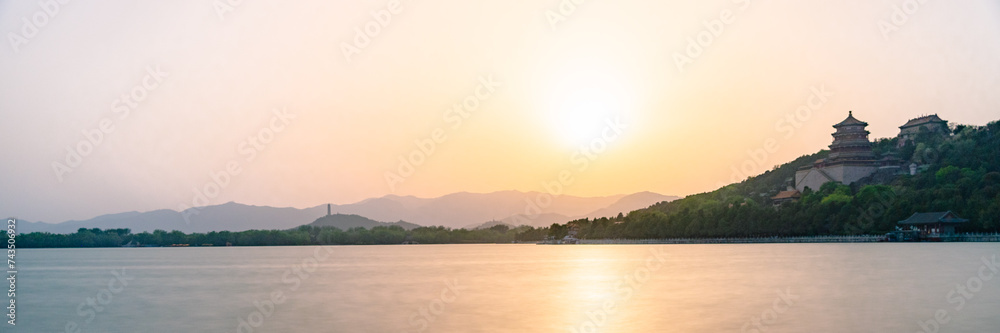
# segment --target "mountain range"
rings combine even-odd
[[[598,197],[583,197],[566,195],[554,196],[538,192],[501,191],[489,193],[456,193],[434,198],[391,195],[363,200],[356,203],[330,206],[332,214],[354,215],[373,222],[386,221],[398,221],[423,226],[439,226],[470,229],[488,224],[502,223],[516,225],[546,226],[586,217],[609,217],[647,207],[659,202],[675,200],[679,198],[650,192]],[[168,209],[145,212],[128,212],[104,215],[86,220],[74,220],[57,223],[18,221],[18,233],[37,232],[72,233],[81,228],[129,228],[134,232],[152,231],[158,229],[169,231],[176,230],[184,232],[239,231],[254,229],[287,229],[315,222],[326,215],[326,205],[304,208],[257,206],[229,202],[224,204],[194,208],[180,212]],[[357,224],[373,225],[369,222],[360,222],[342,217],[326,223],[344,223],[341,227]]]

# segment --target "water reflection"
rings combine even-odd
[[[328,257],[315,260],[316,247],[25,250],[21,255],[19,324],[13,332],[64,331],[66,323],[76,322],[83,332],[166,331],[257,332],[327,331],[340,332],[845,332],[917,331],[942,308],[948,311],[949,322],[938,324],[941,331],[994,331],[1000,322],[994,311],[1000,306],[1000,278],[986,281],[958,312],[945,297],[980,270],[983,259],[1000,253],[998,244],[972,243],[968,244],[892,244],[598,245],[537,246],[533,245],[452,245],[331,247]],[[89,321],[77,313],[78,305],[105,289],[112,270],[124,269],[134,280]],[[270,308],[265,302],[278,290],[286,299]]]

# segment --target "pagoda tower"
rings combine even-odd
[[[878,169],[880,163],[876,159],[868,136],[870,132],[865,129],[869,124],[853,117],[853,112],[849,111],[848,118],[833,126],[836,130],[832,135],[834,139],[830,147],[830,152],[827,158],[818,160],[809,165],[800,167],[795,173],[795,190],[801,192],[807,188],[818,190],[824,183],[833,182],[844,184],[851,184],[872,174]]]
[[[848,117],[841,122],[832,126],[837,130],[832,135],[834,139],[833,143],[829,146],[831,150],[827,163],[833,163],[839,161],[873,161],[875,158],[868,136],[870,132],[866,130],[868,123],[859,120],[853,117],[853,112],[849,111]]]

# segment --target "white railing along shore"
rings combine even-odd
[[[884,241],[886,236],[880,235],[854,235],[850,236],[807,236],[785,237],[778,236],[758,237],[728,237],[706,238],[677,238],[655,239],[584,239],[578,240],[578,244],[741,244],[764,243],[866,243]],[[952,242],[1000,242],[1000,233],[965,233],[941,237],[941,241]]]

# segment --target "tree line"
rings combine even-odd
[[[430,244],[481,243],[509,243],[515,241],[518,234],[536,229],[528,227],[511,228],[505,225],[497,225],[489,228],[471,230],[440,227],[421,227],[410,230],[406,230],[398,226],[379,226],[368,229],[357,227],[344,230],[334,227],[301,226],[290,230],[251,230],[235,232],[225,231],[216,231],[204,233],[186,233],[179,231],[156,230],[151,232],[132,233],[130,229],[116,229],[80,228],[77,232],[70,234],[56,234],[44,232],[36,232],[16,235],[17,246],[23,248],[107,247],[136,246],[275,246],[313,245],[370,245],[411,243]]]
[[[23,248],[74,247],[164,246],[184,245],[189,246],[265,246],[288,245],[366,245],[411,243],[428,244],[493,243],[510,243],[518,239],[521,234],[538,234],[538,229],[523,226],[514,228],[504,225],[498,225],[488,228],[471,230],[440,227],[422,227],[411,230],[406,230],[398,226],[380,226],[367,229],[360,227],[343,230],[333,227],[302,226],[288,230],[215,231],[204,233],[186,233],[174,230],[169,232],[160,229],[150,232],[133,233],[130,229],[115,229],[81,228],[71,234],[56,234],[45,232],[35,232],[16,235],[17,246]]]

